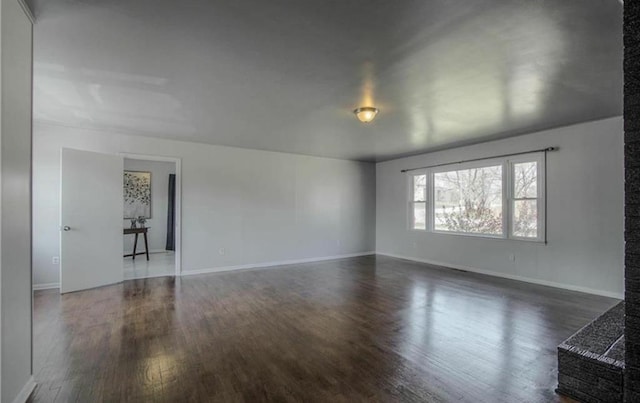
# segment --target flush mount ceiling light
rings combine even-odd
[[[355,109],[353,112],[356,116],[359,121],[363,123],[368,123],[374,120],[378,112],[378,109],[374,107],[362,107]]]

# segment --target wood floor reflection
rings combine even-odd
[[[38,385],[30,402],[233,402],[288,401],[326,402],[393,401],[544,402],[561,400],[553,392],[556,382],[556,346],[593,318],[615,304],[617,300],[445,269],[379,256],[348,259],[267,269],[182,277],[175,280],[171,277],[128,281],[122,284],[61,296],[51,291],[36,292],[34,303],[34,373]]]

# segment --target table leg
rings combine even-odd
[[[138,237],[138,233],[135,233],[134,243],[132,259],[135,260],[137,247]]]
[[[147,261],[149,261],[149,251],[147,237],[147,231],[146,231],[143,233],[145,246],[146,256]]]

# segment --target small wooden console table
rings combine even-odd
[[[124,235],[131,234],[135,234],[133,253],[124,255],[124,257],[132,257],[133,260],[135,260],[136,255],[141,255],[146,254],[146,260],[149,261],[149,255],[148,242],[147,238],[148,226],[143,228],[124,228],[123,233]],[[139,234],[143,234],[144,241],[145,247],[145,251],[137,253],[136,251],[137,249],[138,238]]]

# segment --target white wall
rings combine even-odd
[[[32,24],[17,0],[2,0],[0,4],[1,70],[1,118],[0,133],[1,155],[0,186],[2,207],[0,216],[1,228],[1,261],[0,265],[1,305],[1,402],[12,402],[16,399],[24,401],[34,385],[31,375],[31,216],[30,208],[31,142],[31,77],[32,61],[31,56]]]
[[[166,246],[168,203],[168,192],[169,174],[175,174],[175,162],[155,161],[140,160],[124,158],[124,170],[151,172],[151,218],[147,220],[145,225],[149,227],[148,236],[149,247],[150,251],[164,251]],[[123,239],[123,248],[124,254],[129,254],[133,252],[134,235],[126,235]],[[130,219],[124,220],[124,227],[127,228],[131,226]],[[140,252],[144,250],[144,244],[139,242],[137,251]]]
[[[34,128],[34,173],[33,182],[34,220],[34,284],[57,283],[60,269],[52,263],[52,257],[58,255],[59,235],[59,154],[62,147],[109,153],[127,153],[182,157],[182,267],[185,272],[213,268],[360,253],[375,250],[375,169],[374,164],[272,152],[225,147],[108,133],[102,133],[35,123]]]
[[[623,292],[624,244],[624,183],[623,160],[623,118],[612,118],[471,146],[389,161],[377,164],[376,185],[377,202],[376,231],[377,252],[455,267],[483,271],[493,274],[621,297]],[[407,182],[401,169],[451,162],[542,148],[555,145],[559,150],[548,154],[547,177],[547,222],[548,244],[511,240],[501,240],[411,231],[407,229]],[[509,260],[510,253],[516,256],[515,262]]]

